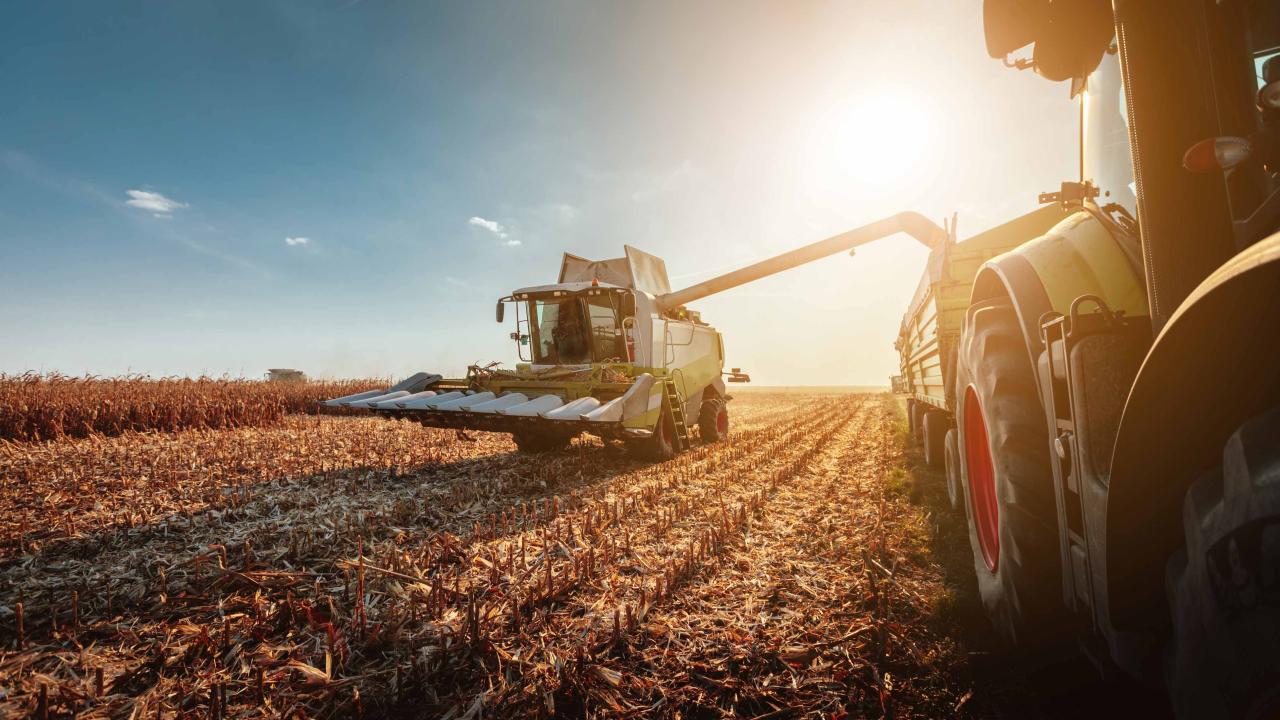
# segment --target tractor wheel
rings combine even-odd
[[[947,431],[944,442],[944,453],[947,495],[951,511],[957,511],[961,510],[962,495],[960,473],[960,459],[958,449],[958,434],[956,428],[952,428]]]
[[[675,456],[675,432],[674,421],[670,413],[663,412],[655,430],[650,437],[628,442],[628,449],[631,454],[640,459],[657,462],[667,461]]]
[[[729,416],[726,402],[718,397],[710,397],[702,402],[699,412],[699,430],[702,441],[706,443],[716,442],[727,437],[729,430]]]
[[[1242,425],[1225,444],[1222,466],[1203,476],[1186,491],[1183,512],[1185,545],[1168,561],[1166,579],[1173,629],[1167,659],[1167,680],[1172,705],[1178,718],[1280,718],[1280,578],[1280,408],[1276,408]]]
[[[533,430],[526,430],[513,433],[513,439],[519,451],[527,454],[550,452],[564,449],[576,435],[571,435],[560,432],[552,432]]]
[[[937,470],[943,468],[944,462],[944,441],[947,430],[947,419],[945,413],[937,410],[929,409],[923,412],[923,448],[926,465],[931,469]]]
[[[1052,473],[1045,421],[1036,389],[1035,379],[1016,314],[1009,304],[990,304],[972,312],[962,342],[960,376],[957,385],[961,483],[980,596],[989,619],[1006,642],[1033,657],[1042,652],[1056,652],[1070,637],[1070,621],[1062,599],[1059,549]]]

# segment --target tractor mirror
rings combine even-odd
[[[1041,76],[1053,81],[1085,77],[1095,69],[1109,46],[1115,31],[1110,0],[1081,0],[1073,3],[1053,2],[1046,0],[985,0],[983,7],[985,39],[989,55],[994,58],[1005,58],[1012,52],[1034,42],[1031,64],[1006,63],[1020,68],[1030,66]]]
[[[984,34],[988,53],[993,58],[1000,59],[1005,58],[1008,54],[1037,40],[1043,27],[1047,24],[1050,4],[1047,0],[985,0],[983,7]]]
[[[505,303],[499,300],[496,305],[496,321],[501,324],[504,321]]]

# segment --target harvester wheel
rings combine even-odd
[[[727,437],[729,429],[729,419],[727,403],[718,397],[710,397],[701,404],[699,414],[699,430],[702,441],[706,443],[716,442]]]
[[[574,436],[559,432],[531,431],[513,432],[513,439],[519,451],[525,453],[541,453],[565,449]]]
[[[923,444],[924,458],[928,467],[935,470],[942,469],[944,465],[944,441],[947,428],[947,419],[945,413],[937,410],[929,409],[924,411],[923,418]]]
[[[1014,309],[1006,303],[993,303],[972,311],[965,329],[957,388],[961,483],[971,546],[981,599],[989,619],[1003,639],[1032,658],[1040,653],[1060,650],[1070,636],[1070,621],[1062,599],[1060,565],[1052,471],[1044,417],[1038,397],[1033,371]]]
[[[675,432],[674,421],[670,413],[664,412],[653,433],[650,437],[638,440],[628,441],[628,450],[636,457],[645,460],[659,462],[671,459],[675,454]]]
[[[1167,679],[1172,704],[1178,718],[1280,718],[1280,562],[1280,408],[1275,408],[1242,425],[1225,444],[1222,466],[1204,475],[1188,489],[1183,506],[1185,545],[1167,563],[1166,580],[1173,630],[1167,658]]]
[[[958,434],[956,428],[952,428],[947,431],[944,442],[944,453],[947,497],[952,511],[960,511],[963,493],[960,487],[960,460],[958,448]]]

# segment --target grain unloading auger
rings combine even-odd
[[[659,461],[689,447],[691,417],[703,442],[717,441],[729,432],[725,375],[731,383],[750,380],[737,369],[725,373],[723,337],[685,305],[693,301],[902,231],[932,249],[947,237],[943,229],[919,214],[906,211],[673,292],[670,288],[664,260],[626,245],[625,257],[595,262],[565,253],[557,284],[520,288],[497,302],[497,321],[504,321],[506,304],[515,305],[516,329],[512,334],[521,361],[514,369],[472,366],[464,378],[450,379],[423,371],[391,387],[324,401],[326,405],[368,409],[384,416],[412,419],[426,426],[510,432],[521,451],[542,451],[560,448],[582,432],[624,441],[634,454]]]

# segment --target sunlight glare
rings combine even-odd
[[[854,183],[861,185],[895,185],[912,175],[920,166],[932,139],[932,123],[927,105],[919,99],[898,91],[884,91],[847,99],[832,104],[819,117],[814,127],[810,145],[810,159],[817,181],[839,186]]]

